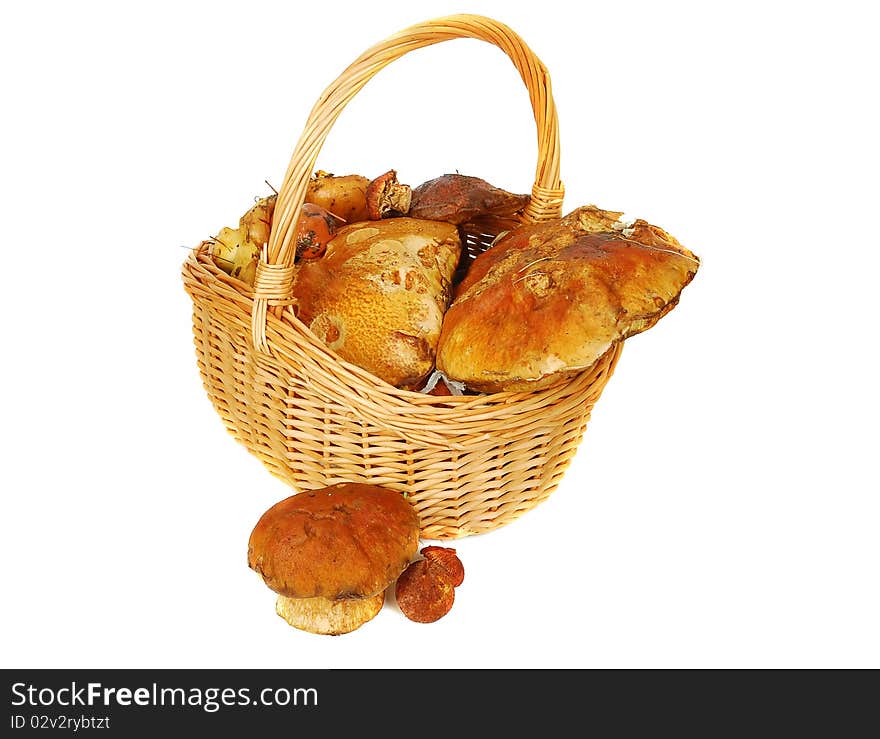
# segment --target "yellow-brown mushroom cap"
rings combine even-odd
[[[521,226],[499,237],[494,245],[475,259],[444,316],[435,365],[447,378],[465,383],[470,389],[488,392],[535,390],[590,367],[617,343],[652,327],[678,303],[680,293],[697,272],[700,260],[667,232],[642,220],[624,222],[620,214],[584,205],[563,218]]]

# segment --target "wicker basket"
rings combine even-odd
[[[411,50],[456,38],[476,38],[496,45],[509,56],[526,84],[538,129],[538,160],[533,191],[522,220],[532,222],[561,216],[563,189],[559,177],[559,144],[556,112],[546,68],[516,33],[501,23],[481,16],[457,15],[413,25],[367,50],[327,88],[315,105],[296,146],[278,196],[271,236],[252,288],[216,269],[204,245],[192,251],[183,267],[184,285],[193,302],[193,328],[199,368],[208,396],[231,434],[278,476],[300,492],[347,480],[369,482],[405,492],[419,513],[423,538],[448,539],[486,532],[512,521],[544,500],[557,487],[580,442],[593,407],[613,371],[621,349],[619,343],[591,369],[550,388],[535,392],[441,397],[397,389],[339,358],[294,317],[289,301],[293,275],[295,221],[324,140],[346,103],[382,68]],[[471,256],[485,248],[506,223],[485,221],[467,226],[465,244]]]

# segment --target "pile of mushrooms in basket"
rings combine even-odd
[[[538,390],[589,368],[616,344],[650,328],[673,308],[700,265],[697,257],[661,228],[587,204],[561,217],[526,225],[518,220],[530,197],[506,191],[474,175],[444,174],[414,187],[399,181],[396,170],[372,178],[358,174],[335,175],[318,170],[311,179],[298,221],[292,302],[296,317],[343,359],[400,388],[439,396]],[[275,504],[259,518],[249,539],[248,564],[276,594],[276,612],[295,628],[314,633],[338,635],[358,629],[379,614],[391,589],[403,616],[418,623],[433,623],[451,612],[457,589],[464,581],[464,567],[453,548],[421,545],[418,516],[404,493],[352,481],[295,494]],[[207,243],[216,267],[250,286],[271,230],[275,195],[260,198],[241,218],[237,228],[224,228]],[[506,219],[510,223],[484,252],[474,255],[463,247],[464,226],[484,219]]]

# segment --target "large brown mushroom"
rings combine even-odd
[[[616,343],[651,327],[677,304],[681,291],[694,278],[700,260],[666,232],[642,220],[624,221],[621,214],[586,205],[561,218],[513,229],[475,259],[445,315],[437,353],[437,369],[450,379],[464,383],[469,389],[486,392],[536,390],[589,368]]]
[[[292,293],[295,314],[316,336],[345,360],[366,370],[396,387],[418,388],[433,369],[443,315],[451,298],[451,281],[461,252],[461,244],[456,227],[447,223],[402,217],[353,224],[343,227],[329,243],[323,258],[298,264]]]
[[[351,632],[373,618],[383,606],[386,589],[406,568],[418,550],[419,522],[416,511],[401,493],[382,487],[360,483],[341,483],[316,490],[296,494],[276,503],[263,514],[251,533],[248,548],[248,565],[260,575],[267,586],[278,594],[275,611],[294,627],[314,633],[336,635]]]

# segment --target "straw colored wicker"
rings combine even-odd
[[[207,394],[231,434],[278,476],[300,491],[344,481],[365,481],[405,492],[419,513],[423,538],[447,539],[486,532],[508,523],[546,499],[557,487],[580,442],[593,407],[613,371],[621,349],[617,345],[591,369],[553,387],[537,392],[441,397],[397,389],[339,358],[295,318],[289,304],[293,274],[295,221],[324,140],[344,106],[379,70],[411,50],[456,38],[475,38],[494,44],[507,54],[520,74],[530,96],[538,133],[538,160],[531,200],[522,219],[531,222],[560,216],[564,191],[559,178],[559,142],[556,111],[546,68],[515,32],[495,20],[475,15],[456,15],[415,25],[366,50],[326,89],[315,105],[296,146],[278,196],[271,235],[252,288],[216,269],[204,245],[192,251],[183,268],[184,285],[193,302],[193,326],[198,365]],[[506,223],[484,222],[467,227],[466,246],[471,253],[483,250]]]

